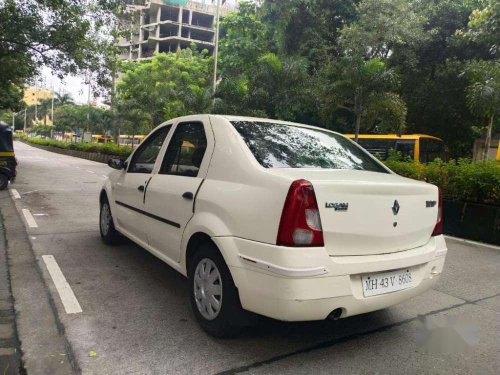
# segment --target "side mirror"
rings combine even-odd
[[[113,158],[108,160],[108,166],[110,167],[118,170],[125,169],[127,164],[123,159],[117,158]]]

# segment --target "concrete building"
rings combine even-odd
[[[51,99],[54,95],[54,91],[44,88],[33,86],[25,87],[23,101],[29,106],[37,104],[40,104],[42,100],[47,99]]]
[[[199,50],[206,49],[212,54],[215,43],[215,22],[216,4],[209,0],[204,1],[186,0],[145,0],[143,1],[131,1],[127,8],[131,19],[126,24],[127,33],[130,30],[130,36],[119,41],[118,45],[121,49],[120,57],[124,60],[137,60],[151,58],[155,52],[174,52],[178,49],[187,48],[194,42]],[[237,1],[233,0],[220,6],[220,16],[236,9]]]

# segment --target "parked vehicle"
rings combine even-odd
[[[13,145],[12,133],[12,129],[9,125],[2,121],[0,121],[0,190],[7,189],[9,181],[13,182],[15,181],[16,173],[17,159],[16,161]]]
[[[174,119],[156,127],[127,160],[113,159],[108,164],[115,169],[104,183],[100,196],[100,229],[103,242],[113,244],[120,232],[189,278],[191,306],[200,325],[212,335],[222,337],[234,334],[247,322],[251,312],[286,321],[337,319],[385,308],[420,294],[434,285],[442,271],[447,250],[442,231],[441,197],[436,186],[398,176],[354,142],[339,134],[315,127],[273,120],[217,115],[197,115]]]
[[[424,134],[408,134],[399,136],[395,134],[360,134],[358,138],[358,143],[369,152],[381,160],[386,160],[389,155],[389,150],[393,149],[400,152],[404,156],[423,163],[427,163],[439,158],[446,161],[446,156],[444,143],[442,139],[432,136]],[[347,138],[354,139],[354,134],[346,134]]]

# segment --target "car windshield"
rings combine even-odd
[[[349,140],[339,135],[325,131],[297,126],[266,122],[250,121],[231,121],[233,125],[239,133],[259,163],[266,168],[310,168],[356,170],[361,170],[387,173],[389,172],[359,147],[354,144]]]

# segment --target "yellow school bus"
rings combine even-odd
[[[97,143],[105,143],[112,142],[113,138],[110,136],[97,134],[93,134],[92,137],[92,142]]]
[[[360,134],[358,138],[358,144],[383,161],[388,158],[390,148],[400,152],[405,156],[424,163],[430,162],[437,158],[446,159],[444,143],[442,139],[432,136],[424,134],[409,134],[399,136],[395,134]],[[354,134],[346,134],[345,136],[354,140]]]
[[[146,136],[144,135],[137,135],[131,136],[133,135],[126,135],[124,134],[119,136],[118,140],[118,144],[121,145],[125,146],[136,147],[143,141]]]

